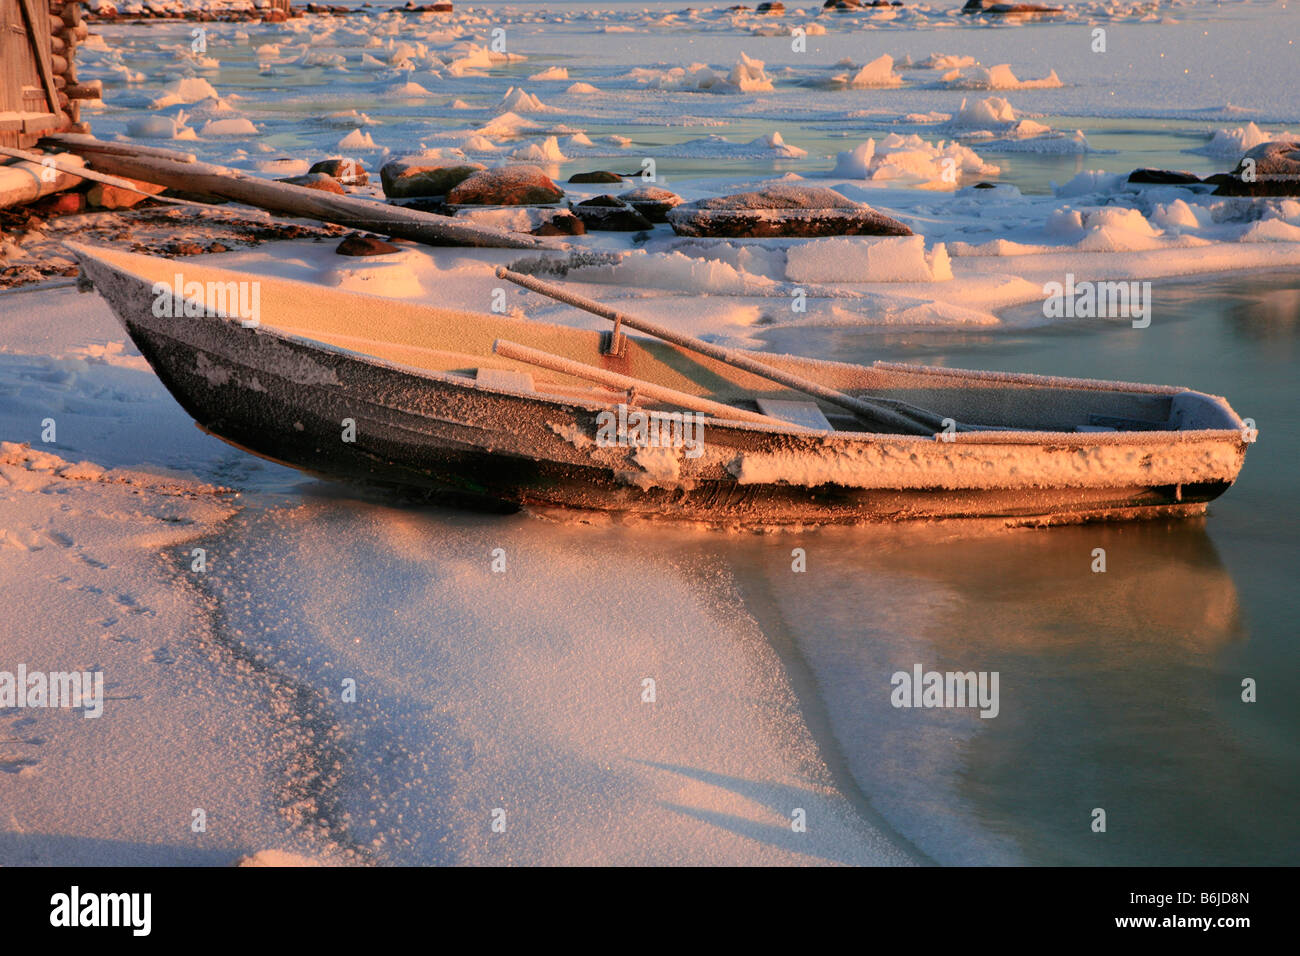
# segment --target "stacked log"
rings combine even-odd
[[[84,99],[99,99],[102,94],[102,84],[98,80],[87,83],[79,83],[76,75],[75,51],[78,44],[88,36],[88,29],[84,21],[81,5],[77,0],[48,0],[51,53],[50,61],[58,102],[62,130],[71,133],[89,133],[89,126],[80,120],[80,101]]]

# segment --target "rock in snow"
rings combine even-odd
[[[1259,196],[1300,195],[1300,141],[1284,140],[1262,143],[1248,150],[1232,173],[1210,177],[1205,181],[1218,183],[1215,195],[1242,196]]]
[[[572,212],[580,218],[588,230],[634,232],[652,228],[652,223],[638,211],[620,199],[610,195],[603,195],[578,203],[572,207]]]
[[[331,176],[323,173],[310,173],[278,180],[285,183],[302,187],[342,195],[344,191],[340,183]]]
[[[561,211],[530,231],[532,235],[543,236],[582,235],[586,234],[586,228],[582,220],[577,216],[567,211]]]
[[[651,186],[642,186],[623,193],[619,197],[652,223],[666,223],[669,211],[683,202],[680,196],[663,188]]]
[[[668,221],[678,235],[744,238],[832,236],[837,235],[912,235],[912,231],[904,224],[864,204],[855,202],[828,188],[777,184],[755,191],[707,199],[675,207],[667,214]]]
[[[1187,171],[1141,168],[1133,171],[1129,176],[1127,182],[1135,184],[1186,185],[1200,183],[1201,178]]]
[[[555,203],[563,199],[564,193],[539,167],[531,165],[511,165],[478,172],[461,182],[448,193],[447,200],[450,204],[495,205],[529,205]]]
[[[343,158],[332,158],[317,162],[310,168],[309,173],[322,173],[332,177],[342,184],[358,186],[367,185],[369,181],[368,173],[360,161]]]
[[[364,235],[360,233],[352,233],[343,239],[335,250],[337,254],[348,256],[374,256],[394,253],[400,251],[399,247],[372,235]]]
[[[577,173],[570,176],[568,182],[573,184],[610,183],[619,183],[623,180],[619,174],[602,170]]]
[[[475,163],[442,164],[434,163],[421,163],[417,161],[396,161],[385,164],[380,171],[383,190],[387,198],[409,198],[442,196],[467,178],[487,168],[481,164]]]

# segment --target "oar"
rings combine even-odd
[[[504,357],[575,377],[589,380],[618,390],[631,390],[655,400],[706,413],[721,420],[739,420],[781,427],[788,430],[812,431],[773,417],[716,402],[646,381],[602,369],[506,340],[498,339],[493,343],[493,352]]]
[[[943,419],[936,414],[896,400],[860,398],[822,385],[806,378],[766,364],[736,351],[715,345],[644,319],[620,312],[593,300],[529,276],[499,266],[496,275],[523,287],[615,322],[614,336],[618,336],[621,326],[626,326],[702,354],[723,363],[805,393],[848,410],[867,421],[891,430],[916,434],[930,434],[944,429]]]

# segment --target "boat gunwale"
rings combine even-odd
[[[857,442],[983,445],[1016,444],[1063,445],[1132,444],[1162,444],[1198,441],[1244,441],[1240,429],[1167,429],[1140,431],[1080,432],[990,430],[916,435],[839,430],[817,430],[794,425],[778,426],[740,420],[718,419],[705,415],[705,422],[720,427],[769,434],[822,439],[843,438]],[[618,402],[600,403],[550,396],[538,391],[519,391],[499,386],[490,386],[457,372],[425,369],[349,349],[316,339],[287,333],[269,324],[246,329],[311,349],[334,353],[348,360],[471,391],[508,396],[562,409],[575,408],[597,413],[618,407]],[[1186,389],[1173,391],[1179,395],[1200,395],[1212,400],[1216,397]],[[222,316],[204,316],[239,325],[238,317]]]
[[[787,426],[705,417],[706,423],[741,431],[821,440],[843,439],[851,443],[999,445],[1012,444],[1063,446],[1178,444],[1193,442],[1234,442],[1247,445],[1243,427],[1216,429],[1164,429],[1103,432],[1074,432],[1037,430],[944,432],[918,435],[833,429],[820,431],[791,423]],[[597,414],[618,406],[619,402],[590,402],[484,384],[458,372],[417,367],[287,331],[268,321],[249,326],[239,317],[209,311],[205,302],[182,296],[180,300],[202,306],[202,314],[185,318],[220,321],[254,335],[262,334],[312,350],[330,352],[347,361],[375,367],[469,391],[518,398],[559,409],[574,408]],[[877,361],[868,366],[797,355],[737,350],[760,360],[776,358],[859,369],[870,368],[941,377],[963,377],[996,382],[1048,385],[1068,390],[1125,392],[1200,397],[1218,405],[1240,422],[1240,418],[1224,398],[1184,387],[982,370],[972,370]],[[68,241],[64,244],[80,258],[85,258],[114,273],[151,285],[149,277],[95,255],[101,248]],[[530,324],[571,332],[592,331],[528,319]],[[384,297],[328,288],[330,293],[368,298],[394,304]],[[310,283],[273,276],[269,280],[316,288]],[[251,274],[205,264],[205,269],[239,275]],[[223,355],[224,360],[249,369],[238,359]]]

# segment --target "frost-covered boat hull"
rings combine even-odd
[[[1218,431],[1151,433],[1114,442],[1064,434],[1029,440],[967,434],[950,443],[922,437],[779,431],[751,425],[708,422],[698,459],[664,448],[646,464],[636,448],[601,448],[593,441],[601,408],[480,387],[462,375],[431,375],[259,327],[250,329],[228,319],[156,317],[149,283],[83,254],[83,267],[114,308],[133,341],[172,394],[203,429],[256,454],[326,477],[377,484],[479,505],[592,510],[749,526],[937,518],[999,518],[1029,524],[1196,514],[1231,485],[1244,455],[1244,444]],[[1040,479],[1016,478],[1033,461]]]

